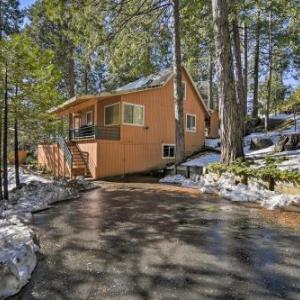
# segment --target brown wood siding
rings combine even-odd
[[[63,154],[58,145],[59,144],[53,144],[49,145],[39,145],[37,149],[37,153],[38,161],[39,165],[43,166],[55,176],[60,177],[60,176],[65,177],[70,177],[70,170],[65,160],[64,159]]]
[[[131,93],[100,100],[92,99],[73,107],[63,112],[64,115],[79,110],[85,111],[94,104],[95,118],[97,121],[97,125],[104,126],[104,106],[120,102],[121,137],[120,141],[99,140],[90,143],[80,142],[79,147],[84,151],[88,151],[93,159],[93,163],[97,166],[91,170],[93,177],[103,177],[145,171],[162,167],[174,160],[172,159],[162,159],[162,144],[175,144],[175,125],[173,91],[173,82],[171,79],[165,86],[158,88]],[[184,123],[186,128],[186,113],[196,114],[197,132],[185,132],[186,154],[189,155],[203,147],[205,139],[205,110],[198,97],[185,71],[183,71],[183,79],[186,83],[187,93],[184,102]],[[122,124],[122,111],[124,102],[144,105],[144,116],[145,122],[144,126],[138,126]]]
[[[79,148],[82,152],[87,152],[88,154],[88,161],[89,169],[93,178],[95,178],[99,175],[97,175],[97,171],[99,167],[98,165],[97,146],[97,141],[80,141],[77,143]]]

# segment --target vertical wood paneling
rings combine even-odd
[[[175,144],[175,121],[174,114],[173,83],[171,79],[164,87],[127,94],[99,100],[94,99],[81,104],[65,111],[65,113],[71,113],[77,110],[84,112],[88,111],[93,104],[92,108],[96,113],[95,118],[99,126],[104,126],[104,106],[118,102],[122,103],[126,102],[145,105],[145,122],[144,126],[121,125],[121,141],[98,140],[93,142],[80,142],[79,146],[82,151],[87,151],[96,166],[91,169],[92,177],[103,177],[150,170],[156,168],[163,167],[173,159],[162,159],[162,144]],[[197,130],[195,133],[185,131],[186,155],[190,154],[204,146],[205,132],[205,111],[191,83],[188,78],[187,74],[183,70],[183,78],[187,83],[187,96],[184,102],[184,120],[186,120],[186,113],[196,114]],[[58,174],[63,172],[60,166],[62,163],[57,164],[50,159],[45,146],[38,150],[39,156],[39,162],[45,165],[50,165],[52,169],[58,168]],[[120,110],[120,118],[122,123],[122,104]]]

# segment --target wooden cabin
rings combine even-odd
[[[58,176],[73,177],[79,175],[84,175],[97,178],[147,171],[164,167],[175,160],[175,116],[173,90],[173,71],[169,69],[133,82],[111,92],[104,92],[98,95],[87,95],[73,98],[52,109],[51,112],[61,118],[67,118],[69,126],[68,136],[61,136],[52,141],[48,140],[38,145],[38,162]],[[204,147],[205,141],[205,121],[209,116],[209,112],[187,70],[183,67],[182,77],[184,92],[185,147],[187,156]]]

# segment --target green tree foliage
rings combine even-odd
[[[26,143],[34,142],[38,136],[45,130],[53,130],[52,125],[51,118],[47,112],[49,108],[62,102],[63,98],[59,92],[58,86],[61,76],[52,62],[54,55],[51,50],[44,51],[32,41],[32,39],[25,34],[16,34],[2,40],[1,47],[0,67],[3,69],[5,64],[7,65],[8,77],[9,111],[11,120],[16,116],[19,121],[20,128],[25,134]],[[18,92],[16,96],[16,89]]]

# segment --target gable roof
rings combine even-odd
[[[160,72],[141,78],[135,81],[120,87],[110,92],[105,91],[97,95],[90,95],[76,96],[55,107],[52,108],[48,111],[51,113],[57,113],[63,110],[83,102],[95,98],[98,100],[109,98],[115,96],[138,92],[142,91],[161,87],[167,84],[168,81],[172,79],[173,75],[173,69],[169,68],[160,71]],[[187,69],[183,65],[182,69],[186,72],[187,76],[191,83],[197,95],[199,100],[203,107],[205,112],[209,117],[210,113],[197,87]]]

